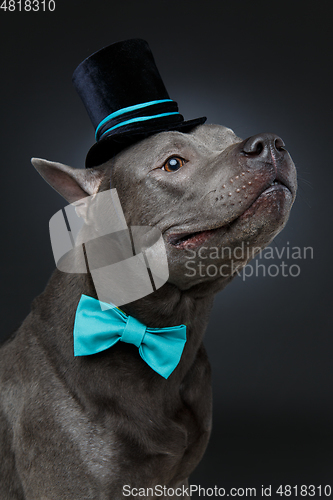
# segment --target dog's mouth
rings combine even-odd
[[[193,248],[199,246],[207,240],[210,236],[226,226],[222,226],[215,228],[191,233],[187,233],[171,234],[168,239],[168,242],[172,245],[178,248]]]
[[[220,236],[232,229],[233,226],[240,220],[245,220],[251,217],[257,205],[259,205],[264,197],[276,191],[286,191],[292,194],[291,189],[279,180],[274,180],[269,187],[265,188],[251,203],[243,212],[225,223],[214,228],[206,229],[198,231],[174,233],[170,234],[167,239],[168,243],[174,247],[180,249],[186,248],[187,249],[193,249],[203,244],[214,235],[219,232]]]

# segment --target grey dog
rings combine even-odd
[[[274,134],[260,134],[241,141],[230,129],[217,125],[200,125],[189,133],[170,131],[158,133],[129,147],[101,166],[82,170],[35,158],[33,164],[40,174],[70,203],[110,188],[116,188],[128,225],[157,227],[162,233],[167,253],[170,276],[167,283],[150,295],[122,307],[124,312],[155,328],[187,324],[187,341],[179,364],[166,381],[139,358],[136,347],[124,342],[93,356],[73,357],[73,325],[76,308],[82,294],[97,298],[90,274],[66,274],[56,269],[44,292],[34,300],[31,312],[17,332],[5,343],[0,352],[0,500],[59,500],[124,499],[123,485],[147,490],[146,498],[160,498],[154,492],[157,485],[184,489],[184,499],[188,478],[203,456],[211,431],[211,395],[210,366],[202,341],[215,294],[224,288],[256,252],[268,245],[286,224],[296,193],[296,170],[282,140]],[[237,248],[243,244],[254,251],[238,258],[229,253],[212,256],[205,250],[205,265],[223,266],[223,275],[209,276],[185,271],[190,248],[196,266],[201,248]]]

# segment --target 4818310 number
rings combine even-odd
[[[29,12],[36,12],[40,11],[45,12],[47,11],[52,12],[54,11],[56,7],[55,0],[3,0],[1,3],[0,10],[11,12],[17,11],[22,12],[20,11]]]

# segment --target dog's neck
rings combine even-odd
[[[213,303],[213,294],[202,294],[191,291],[181,291],[174,285],[167,283],[151,295],[130,304],[120,307],[124,312],[134,317],[149,327],[158,328],[186,324],[187,328],[187,340],[181,360],[177,368],[171,385],[175,387],[180,384],[194,362],[201,345],[204,333],[208,323],[209,314]],[[75,370],[84,368],[84,359],[77,364],[73,360],[73,328],[76,309],[82,294],[97,298],[92,279],[87,275],[71,275],[55,270],[43,294],[35,299],[32,310],[32,318],[36,315],[42,320],[45,327],[36,332],[42,345],[59,369],[65,374],[72,366]],[[130,366],[134,373],[140,373],[140,357],[136,354],[130,360]],[[110,362],[110,373],[105,374],[106,364],[102,364],[104,371],[104,376],[118,377],[118,373],[113,373]],[[123,354],[127,350],[132,353],[127,343],[117,347]],[[112,352],[104,356],[113,356]],[[158,379],[163,379],[158,374]]]

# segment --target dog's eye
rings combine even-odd
[[[174,172],[178,170],[185,164],[185,160],[179,157],[170,157],[163,166],[162,169],[168,172]]]

